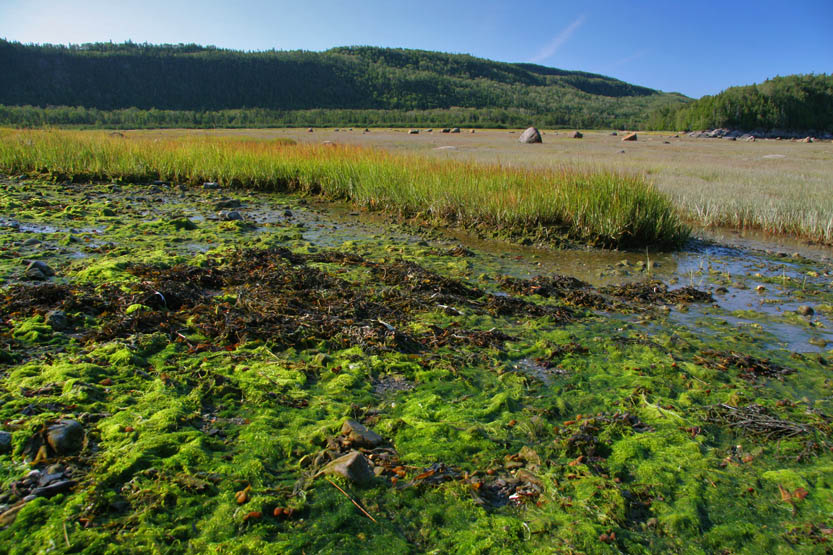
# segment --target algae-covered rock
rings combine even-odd
[[[339,475],[359,485],[366,485],[371,483],[374,477],[374,473],[370,465],[364,455],[358,451],[351,451],[351,452],[327,464],[320,474]]]
[[[347,435],[352,444],[359,447],[373,448],[379,445],[384,441],[381,436],[352,419],[348,419],[343,424],[341,433]]]
[[[46,438],[49,445],[53,450],[59,456],[72,454],[78,452],[83,445],[84,439],[84,430],[81,424],[73,420],[61,420],[47,429]]]
[[[29,262],[25,274],[28,279],[35,280],[44,280],[55,275],[55,271],[50,266],[44,262],[39,260]]]

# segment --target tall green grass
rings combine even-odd
[[[10,174],[35,173],[73,181],[110,180],[137,182],[159,179],[182,183],[198,184],[209,181],[264,190],[302,191],[350,201],[367,209],[384,211],[464,226],[482,226],[511,233],[559,234],[584,243],[608,247],[677,246],[687,238],[690,231],[680,221],[670,201],[642,177],[599,171],[581,171],[565,167],[546,170],[516,169],[494,164],[436,160],[415,156],[396,155],[373,149],[331,145],[298,145],[277,141],[196,137],[174,139],[126,138],[99,132],[47,131],[6,131],[0,134],[0,170]]]

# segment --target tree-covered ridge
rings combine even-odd
[[[833,131],[833,75],[817,74],[777,77],[755,85],[732,87],[714,96],[707,96],[686,105],[666,106],[658,109],[648,118],[648,126],[657,129],[696,129],[729,128],[749,130],[764,129]]]
[[[368,47],[343,47],[321,52],[291,51],[244,52],[192,45],[107,44],[103,43],[67,46],[29,45],[0,40],[0,68],[5,80],[0,92],[0,104],[10,106],[66,106],[109,111],[133,108],[197,112],[248,109],[291,111],[320,109],[333,110],[385,110],[404,111],[465,109],[499,109],[531,116],[526,123],[534,123],[535,116],[546,115],[552,125],[586,127],[638,125],[652,108],[685,102],[684,96],[663,93],[595,74],[560,70],[536,65],[495,62],[460,54]]]

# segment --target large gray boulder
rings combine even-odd
[[[542,143],[541,135],[538,129],[534,127],[528,127],[522,134],[518,140],[522,143],[529,144],[538,143]]]

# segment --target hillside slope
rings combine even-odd
[[[115,110],[132,108],[199,112],[244,109],[288,110],[390,110],[407,111],[463,109],[509,110],[512,114],[547,115],[548,123],[582,127],[637,125],[652,109],[686,102],[685,97],[636,86],[601,75],[522,64],[496,62],[465,55],[412,50],[366,47],[341,47],[322,52],[291,51],[243,52],[194,45],[90,44],[78,46],[27,45],[0,40],[0,68],[5,80],[0,92],[0,104],[8,106],[70,106],[101,110]]]
[[[730,88],[714,96],[707,96],[686,105],[670,106],[657,109],[648,119],[647,126],[656,129],[702,129],[727,128],[749,130],[811,130],[829,132],[833,131],[833,75],[792,75],[774,78],[758,84]]]

